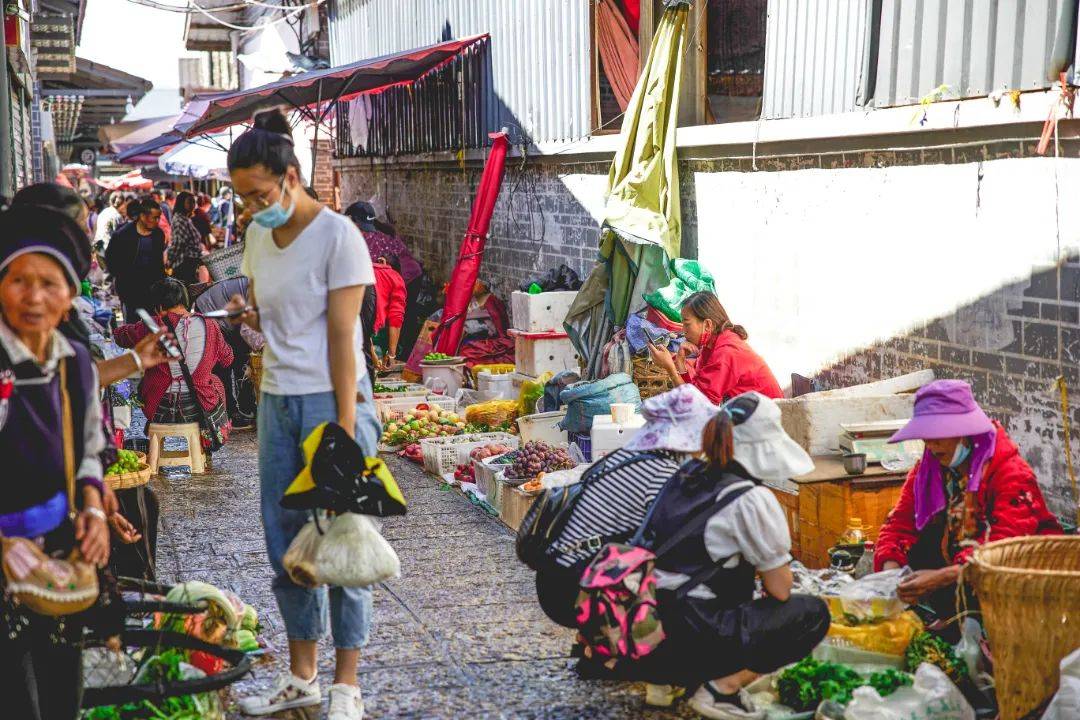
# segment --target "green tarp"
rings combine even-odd
[[[628,315],[644,306],[644,296],[669,283],[669,260],[680,255],[681,237],[681,217],[675,138],[689,0],[668,0],[622,124],[620,147],[611,166],[598,263],[585,282],[565,321],[565,328],[587,365],[582,369],[586,379],[599,376],[602,346],[610,340],[615,328],[624,325]]]

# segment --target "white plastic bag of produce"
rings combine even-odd
[[[903,687],[884,699],[871,687],[865,686],[853,690],[853,698],[845,709],[844,720],[975,720],[974,710],[957,688],[942,670],[929,663],[923,663],[916,671],[913,686]]]
[[[394,550],[380,533],[374,519],[368,516],[352,513],[345,513],[335,517],[332,523],[316,549],[315,564],[319,580],[328,585],[344,587],[368,587],[380,582],[400,575],[400,561]]]
[[[907,605],[897,597],[897,587],[903,579],[913,572],[909,567],[905,567],[867,575],[841,588],[838,593],[844,613],[863,621],[873,621],[894,618],[906,609]]]
[[[319,532],[314,522],[308,521],[293,540],[283,557],[283,564],[292,581],[304,587],[312,588],[322,584],[318,577],[316,562],[316,553],[323,536]]]
[[[1060,664],[1060,687],[1043,715],[1041,720],[1072,720],[1080,717],[1080,648],[1063,659]]]

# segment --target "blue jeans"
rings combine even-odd
[[[328,619],[335,645],[338,649],[358,649],[366,643],[372,617],[372,595],[370,588],[343,588],[339,587],[308,589],[293,583],[283,565],[283,557],[290,544],[310,517],[310,513],[282,508],[279,502],[287,488],[304,465],[301,447],[303,441],[317,425],[338,418],[334,392],[300,395],[275,395],[262,393],[258,413],[259,470],[261,491],[261,511],[268,554],[275,575],[272,585],[290,640],[316,641],[326,635]],[[376,416],[368,381],[364,395],[368,401],[357,404],[355,438],[368,456],[376,456],[381,427]]]

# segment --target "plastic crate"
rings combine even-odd
[[[502,476],[509,464],[498,464],[493,461],[504,456],[500,455],[487,458],[480,460],[472,460],[474,475],[478,485],[483,485],[486,483],[493,483],[497,476]]]
[[[577,370],[580,366],[581,362],[567,334],[562,332],[527,333],[515,330],[510,331],[515,340],[515,362],[518,373],[534,377],[538,377],[548,371],[556,373],[566,370]]]
[[[459,463],[459,450],[466,447],[470,450],[476,447],[497,442],[517,447],[518,438],[508,433],[496,433],[481,433],[438,438],[423,439],[420,443],[423,456],[423,462],[425,471],[440,477],[448,473],[452,473]]]
[[[457,410],[457,404],[454,398],[438,395],[429,394],[425,396],[419,396],[379,399],[375,400],[376,410],[382,423],[388,422],[391,412],[407,412],[423,404],[438,408],[442,410],[453,411]]]
[[[568,444],[567,432],[558,428],[558,424],[566,415],[566,410],[541,413],[522,416],[516,419],[522,443],[536,440],[545,442],[549,444]]]
[[[486,496],[486,502],[498,512],[501,512],[503,495],[507,486],[502,480],[502,470],[492,470],[493,466],[487,465],[485,461],[474,461],[474,468],[476,484],[480,492]],[[487,469],[481,475],[481,468]]]
[[[427,388],[422,385],[398,381],[399,382],[387,382],[375,383],[381,386],[389,388],[395,388],[394,392],[374,392],[372,397],[376,400],[392,399],[410,397],[426,397],[430,392]]]
[[[203,259],[211,277],[215,281],[220,281],[242,274],[240,273],[244,250],[244,243],[240,242],[222,249],[213,251]]]
[[[567,314],[577,295],[577,291],[559,291],[545,292],[533,295],[525,292],[516,291],[511,294],[512,327],[527,332],[562,331]]]

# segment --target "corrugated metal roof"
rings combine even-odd
[[[1003,89],[1029,90],[1049,87],[1075,55],[1075,40],[1072,36],[1077,0],[882,0],[880,43],[875,102],[878,107],[916,103],[942,85],[949,87],[942,97],[978,97]]]
[[[766,53],[762,117],[768,119],[819,115],[851,111],[865,103],[869,79],[869,44],[872,8],[872,0],[769,0],[766,36]]]
[[[493,131],[505,126],[519,129],[533,142],[561,141],[582,138],[593,129],[591,98],[592,67],[590,2],[586,0],[530,0],[521,3],[504,0],[334,0],[330,10],[330,41],[333,66],[436,43],[447,39],[485,33],[490,33],[491,76],[486,84],[486,128]],[[512,134],[516,142],[522,138],[519,133]]]

